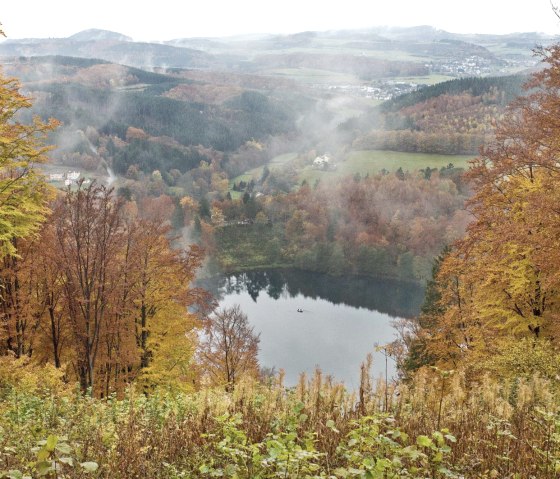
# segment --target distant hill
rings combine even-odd
[[[67,38],[73,41],[102,41],[106,40],[115,41],[126,41],[130,42],[134,40],[132,38],[119,33],[105,30],[97,29],[88,29],[77,33]]]
[[[288,35],[250,35],[222,38],[185,38],[163,43],[136,42],[118,32],[92,29],[61,39],[35,39],[0,41],[0,55],[5,73],[22,79],[25,90],[34,98],[34,111],[42,116],[59,118],[64,124],[52,137],[59,147],[54,153],[56,161],[89,169],[110,165],[117,174],[134,177],[159,171],[168,185],[189,191],[210,191],[220,180],[208,173],[207,165],[231,178],[286,152],[332,152],[343,156],[347,150],[373,149],[450,154],[473,154],[492,137],[492,129],[507,103],[520,92],[522,77],[505,74],[533,69],[537,62],[530,51],[534,41],[551,42],[555,39],[532,33],[488,36],[459,35],[423,26],[414,28],[384,28],[344,31],[304,32]]]
[[[460,67],[455,68],[452,63],[466,62],[474,57],[481,66],[462,73],[470,75],[486,75],[510,73],[535,64],[531,50],[538,45],[549,45],[559,38],[530,32],[505,35],[467,35],[453,33],[427,26],[407,27],[409,28],[379,27],[365,29],[315,32],[311,31],[285,35],[244,35],[222,38],[180,38],[161,43],[136,42],[121,33],[97,29],[84,30],[66,38],[9,40],[0,42],[0,56],[31,56],[60,55],[87,58],[97,58],[142,68],[175,68],[222,69],[238,71],[261,71],[266,74],[283,75],[278,69],[307,68],[330,72],[359,72],[377,70],[370,64],[384,62],[398,62],[397,72],[389,66],[388,76],[409,75],[416,76],[425,75],[426,64],[434,74],[461,74]],[[352,60],[341,61],[341,55],[345,57],[365,57]],[[403,69],[405,62],[410,65]],[[375,73],[368,77],[380,76]]]
[[[128,37],[117,33],[100,30],[86,30],[68,38],[56,39],[44,39],[40,41],[33,39],[14,41],[7,41],[0,43],[0,57],[6,57],[61,56],[68,56],[84,58],[97,58],[112,62],[143,68],[165,67],[178,68],[208,68],[216,63],[215,59],[207,53],[198,50],[187,48],[181,48],[163,44],[134,42]]]
[[[500,102],[504,106],[516,97],[522,94],[522,85],[527,80],[527,76],[521,75],[512,75],[508,76],[477,78],[473,77],[451,80],[434,85],[422,88],[414,92],[399,96],[384,103],[379,107],[381,111],[388,112],[396,112],[404,108],[413,106],[434,98],[444,95],[457,95],[467,94],[476,97],[496,91],[503,92]]]
[[[33,110],[23,120],[30,121],[32,112],[44,118],[55,117],[63,124],[50,138],[57,147],[52,153],[55,163],[103,173],[107,165],[120,175],[125,175],[131,167],[135,174],[150,174],[155,170],[160,171],[169,183],[173,183],[169,176],[171,169],[177,177],[201,166],[202,161],[209,163],[223,153],[232,153],[248,142],[264,142],[273,136],[296,134],[296,120],[302,116],[305,105],[291,82],[245,75],[214,75],[211,71],[190,79],[178,73],[170,74],[156,73],[103,60],[60,56],[7,57],[3,66],[6,74],[20,78],[27,94],[34,98]]]

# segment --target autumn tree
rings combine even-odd
[[[430,320],[428,349],[441,363],[470,363],[474,367],[482,365],[488,358],[499,356],[513,344],[526,338],[547,343],[554,349],[558,335],[560,276],[559,236],[560,210],[557,206],[560,200],[560,94],[560,45],[541,50],[547,68],[535,74],[527,86],[528,94],[514,102],[496,131],[496,141],[482,150],[480,157],[474,161],[468,175],[476,191],[468,206],[474,219],[465,238],[456,244],[453,251],[442,263],[437,279],[441,300]]]
[[[256,377],[258,373],[258,361],[257,356],[259,348],[259,335],[254,333],[254,328],[250,326],[247,315],[242,312],[238,304],[230,308],[225,308],[217,311],[205,321],[204,336],[199,347],[199,355],[204,372],[213,384],[225,385],[227,390],[232,390],[241,377],[245,375]]]
[[[2,329],[0,333],[2,340],[0,344],[0,354],[10,353],[17,358],[31,355],[33,351],[41,316],[45,311],[46,306],[43,300],[43,289],[39,279],[41,275],[39,262],[35,261],[36,245],[32,239],[25,240],[21,239],[18,242],[18,256],[6,255],[0,262],[1,266],[0,271],[1,291],[0,310]]]
[[[76,349],[74,367],[83,389],[95,388],[96,384],[97,363],[103,333],[110,334],[105,327],[115,305],[114,296],[122,277],[118,268],[119,258],[125,244],[119,205],[113,202],[110,189],[100,186],[91,186],[87,188],[80,188],[75,192],[68,191],[58,204],[55,211],[55,245],[59,252],[59,259],[64,278],[64,295],[73,336],[72,341]]]
[[[156,218],[151,219],[137,219],[135,223],[136,232],[132,254],[135,263],[130,269],[130,292],[132,300],[131,309],[134,319],[136,344],[140,357],[139,368],[144,384],[157,385],[185,384],[186,377],[192,383],[193,365],[191,361],[194,355],[196,316],[187,310],[196,306],[200,308],[198,318],[204,317],[212,303],[210,295],[203,290],[191,287],[196,270],[200,267],[203,256],[202,250],[194,244],[188,250],[170,248],[170,227]]]

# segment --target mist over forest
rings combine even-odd
[[[365,274],[426,282],[431,273],[431,263],[443,246],[462,236],[469,218],[462,206],[470,191],[460,176],[468,160],[492,139],[493,129],[508,103],[521,92],[528,73],[540,67],[531,49],[554,40],[534,34],[505,35],[458,35],[426,27],[234,37],[229,39],[178,39],[162,44],[140,44],[121,34],[93,29],[62,39],[38,40],[7,40],[0,44],[5,72],[20,79],[34,103],[27,116],[55,117],[63,123],[49,138],[56,147],[46,168],[56,183],[64,169],[78,171],[85,177],[107,182],[128,200],[160,199],[175,230],[204,244],[208,254],[210,271],[233,271],[240,267],[290,266],[335,274]],[[414,190],[428,188],[422,201]],[[331,187],[332,180],[349,184]],[[235,223],[244,224],[244,229],[230,227]]]

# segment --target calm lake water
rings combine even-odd
[[[262,366],[286,370],[286,385],[291,386],[297,383],[300,372],[312,374],[316,367],[344,383],[350,389],[358,388],[360,365],[370,352],[374,354],[373,377],[384,374],[385,360],[381,353],[374,353],[375,343],[384,344],[395,339],[395,331],[392,325],[394,319],[416,315],[423,301],[424,289],[418,285],[389,280],[348,277],[335,277],[319,274],[288,270],[272,270],[229,275],[205,282],[203,286],[212,291],[218,299],[221,308],[239,304],[260,337],[259,361]],[[394,374],[394,364],[389,359],[389,373]]]

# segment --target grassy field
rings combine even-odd
[[[284,77],[303,83],[314,84],[341,84],[360,85],[364,83],[357,76],[333,71],[305,68],[278,68],[264,70],[261,72],[268,75]],[[391,81],[401,81],[413,83],[431,85],[446,81],[455,78],[450,76],[434,74],[433,75],[421,76],[391,77]]]
[[[338,162],[336,171],[323,171],[314,169],[310,164],[299,172],[299,182],[305,180],[312,185],[317,180],[326,181],[335,180],[342,177],[358,173],[363,176],[367,174],[373,175],[378,173],[383,169],[393,172],[400,167],[405,171],[414,171],[428,167],[433,168],[439,168],[444,167],[451,163],[457,167],[468,168],[468,162],[474,156],[466,155],[447,155],[416,153],[377,150],[351,151],[346,160]],[[240,198],[243,193],[232,191],[233,184],[242,181],[249,182],[252,178],[256,181],[261,178],[264,167],[260,166],[247,171],[231,180],[229,185],[232,198]],[[288,153],[274,157],[268,165],[270,169],[281,166],[293,160],[298,155],[294,153]]]
[[[336,42],[329,42],[329,44],[317,45],[310,47],[297,47],[267,50],[263,50],[263,54],[277,55],[282,54],[302,53],[306,54],[343,55],[357,56],[374,58],[382,60],[401,61],[406,61],[422,63],[430,59],[430,55],[420,55],[403,50],[391,49],[385,49],[380,45],[376,48],[370,48],[366,45],[362,48],[356,46],[352,46],[352,42],[344,41],[338,41]]]
[[[317,84],[323,83],[328,84],[360,84],[362,83],[357,76],[331,71],[307,68],[277,68],[264,70],[261,73],[269,75],[281,77],[304,83]]]
[[[310,165],[303,169],[300,175],[300,179],[312,183],[318,180],[330,180],[358,173],[362,175],[368,174],[377,174],[383,169],[390,171],[395,171],[400,167],[405,171],[413,171],[428,167],[435,168],[440,168],[446,166],[450,163],[457,167],[466,167],[468,161],[473,156],[461,155],[444,155],[400,152],[390,151],[373,150],[369,151],[354,151],[349,154],[347,160],[338,163],[336,171],[322,171],[314,169]]]

